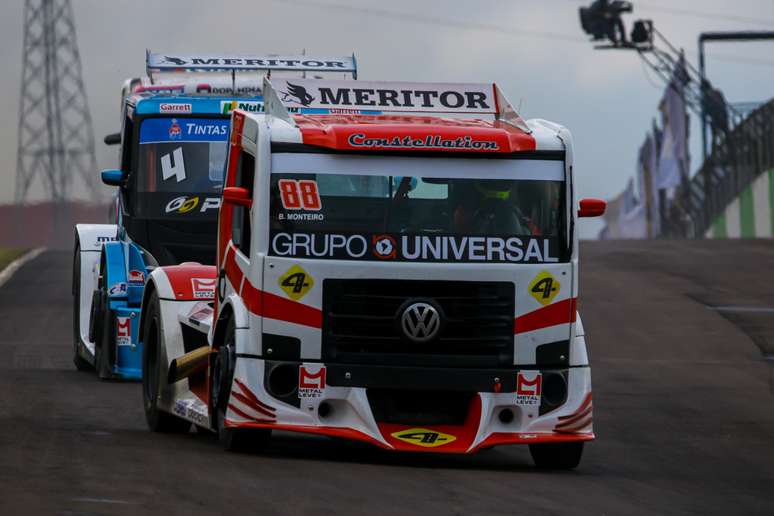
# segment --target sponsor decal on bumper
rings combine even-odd
[[[392,433],[391,436],[404,442],[421,447],[430,448],[442,446],[454,442],[457,438],[453,435],[422,428],[411,428],[409,429]]]

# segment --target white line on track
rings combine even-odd
[[[12,262],[4,269],[0,273],[0,288],[12,277],[15,272],[25,264],[35,258],[47,249],[44,247],[32,249]]]
[[[123,500],[110,499],[100,498],[95,498],[81,497],[79,498],[72,498],[71,501],[76,502],[94,503],[117,504],[136,504],[136,502],[127,501]]]
[[[740,312],[763,313],[774,313],[774,307],[759,307],[737,306],[708,306],[707,308],[712,310],[724,312]]]

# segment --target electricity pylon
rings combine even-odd
[[[93,180],[96,169],[94,135],[83,81],[80,57],[77,45],[74,19],[70,0],[26,0],[24,10],[23,68],[22,74],[18,132],[17,171],[15,193],[15,202],[20,205],[25,202],[32,186],[42,182],[48,200],[60,206],[76,195],[93,201],[97,200],[97,183]]]

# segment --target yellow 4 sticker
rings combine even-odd
[[[311,290],[314,285],[313,278],[302,268],[298,265],[293,265],[286,273],[279,277],[278,282],[280,287],[286,294],[290,298],[297,301],[303,297]]]
[[[425,447],[436,447],[451,443],[457,439],[453,435],[422,428],[412,428],[390,434],[391,436],[402,441],[418,446]]]
[[[549,272],[545,270],[537,275],[529,284],[529,289],[530,293],[538,302],[544,306],[551,303],[560,290],[560,282]]]

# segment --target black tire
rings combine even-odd
[[[109,379],[113,377],[111,362],[111,349],[114,345],[114,317],[108,306],[109,300],[107,291],[104,288],[99,290],[99,295],[95,292],[96,303],[98,303],[99,309],[93,311],[92,317],[95,317],[94,335],[95,357],[95,368],[100,379]]]
[[[89,320],[90,324],[89,331],[89,340],[95,344],[95,358],[96,356],[96,344],[99,338],[101,338],[102,333],[103,315],[102,317],[103,303],[103,293],[101,289],[98,288],[93,291]]]
[[[271,429],[237,429],[225,427],[225,418],[233,380],[236,360],[235,345],[235,325],[232,317],[228,323],[224,341],[213,361],[210,382],[210,395],[212,420],[213,429],[217,432],[220,443],[226,451],[241,452],[261,452],[269,445],[271,437]]]
[[[162,361],[161,345],[160,306],[157,294],[153,292],[149,298],[147,311],[142,316],[143,326],[142,330],[143,342],[142,375],[142,385],[143,405],[147,424],[149,429],[154,432],[176,433],[189,431],[191,423],[159,409],[158,404],[158,399],[167,380],[162,376],[161,359]]]
[[[80,272],[81,265],[80,254],[80,244],[76,240],[73,261],[72,287],[73,301],[73,363],[78,371],[85,371],[93,369],[92,365],[80,355],[79,351],[80,339]]]
[[[572,442],[533,444],[529,445],[529,449],[534,462],[537,467],[541,469],[560,469],[567,470],[576,468],[580,463],[583,451],[584,442]]]

